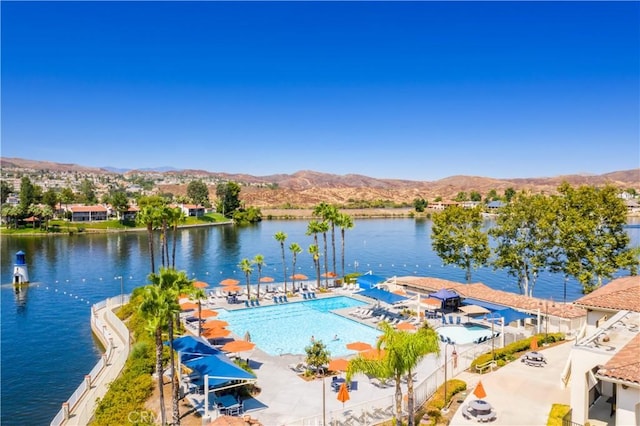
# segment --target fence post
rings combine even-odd
[[[85,381],[87,385],[87,389],[88,391],[91,387],[91,382],[92,380],[91,375],[87,374],[86,376],[85,374]]]
[[[65,402],[62,403],[63,417],[65,421],[69,420],[70,416],[69,405],[69,403],[65,401]]]

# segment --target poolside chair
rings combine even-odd
[[[255,302],[254,301],[256,307],[260,306],[259,300],[256,299]]]
[[[445,325],[446,325],[446,319],[444,315],[442,315],[441,318],[442,324]]]
[[[449,324],[453,325],[454,323],[453,317],[454,316],[450,315],[449,314],[448,319]]]
[[[279,302],[279,296],[273,296],[273,298],[272,299],[275,304],[278,304]]]
[[[244,303],[245,303],[245,307],[248,308],[250,307],[249,301],[245,300]]]
[[[316,295],[315,292],[312,292],[311,295],[313,299],[316,299]]]
[[[281,296],[281,301],[288,302],[288,300],[286,296],[285,294],[285,296]]]
[[[457,317],[456,318],[456,325],[460,325],[461,323],[461,317],[459,316]]]

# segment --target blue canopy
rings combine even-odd
[[[514,321],[522,319],[530,318],[531,316],[530,314],[524,313],[511,308],[504,308],[506,309],[497,310],[485,315],[485,319],[492,321],[496,321],[500,319],[500,318],[504,318],[504,324],[508,324]]]
[[[194,382],[198,384],[203,384],[205,375],[209,376],[208,381],[209,387],[214,387],[222,385],[234,380],[253,380],[257,377],[246,371],[235,364],[223,354],[221,353],[216,355],[211,355],[195,358],[185,362],[184,365],[196,371],[200,374],[200,378]]]
[[[357,283],[361,288],[366,289],[372,288],[376,285],[380,283],[385,282],[387,278],[379,275],[365,274],[357,277]]]
[[[382,301],[389,304],[393,304],[405,301],[409,299],[405,297],[397,294],[396,294],[377,288],[372,288],[356,293],[358,294],[367,297]]]
[[[444,289],[440,289],[439,291],[435,293],[429,294],[429,297],[436,298],[444,301],[452,299],[460,298],[460,297],[456,292],[449,290]]]
[[[206,355],[215,355],[223,353],[209,344],[201,338],[190,336],[183,336],[173,340],[173,344],[174,350],[180,353],[181,357],[181,362],[184,362],[190,359]],[[168,341],[164,343],[168,346]]]

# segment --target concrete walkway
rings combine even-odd
[[[452,419],[450,425],[469,425],[479,423],[462,417],[462,407],[477,398],[473,395],[473,391],[480,380],[487,394],[484,399],[492,405],[496,411],[497,417],[491,424],[498,425],[519,426],[542,425],[546,424],[553,403],[570,404],[570,389],[563,389],[560,377],[569,355],[572,345],[571,340],[553,347],[539,350],[545,355],[547,362],[544,367],[534,367],[526,365],[518,359],[493,372],[481,375],[464,372],[456,377],[467,383],[467,397]]]
[[[128,353],[128,336],[121,336],[108,318],[107,313],[120,305],[106,303],[104,307],[95,311],[95,316],[98,321],[92,321],[91,326],[94,333],[101,341],[105,347],[112,343],[112,350],[109,357],[106,361],[106,365],[92,382],[90,387],[82,396],[69,413],[69,418],[61,424],[65,425],[74,426],[79,426],[88,424],[92,417],[97,406],[96,398],[103,398],[106,393],[111,382],[118,377],[124,367]],[[97,330],[96,323],[104,326],[106,330]],[[112,342],[107,342],[108,338]]]

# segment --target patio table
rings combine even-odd
[[[490,412],[492,408],[491,404],[483,400],[472,400],[469,404],[469,408],[478,412],[478,414],[486,414]]]

